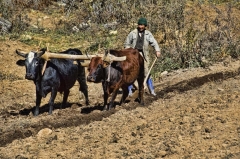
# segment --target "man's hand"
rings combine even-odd
[[[160,57],[161,55],[160,51],[157,51],[156,54],[157,57]]]

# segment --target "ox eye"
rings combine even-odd
[[[37,61],[36,60],[35,65],[38,65],[39,63],[39,61]]]

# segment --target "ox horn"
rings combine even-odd
[[[90,63],[91,62],[81,62],[81,66],[86,67],[88,67]]]
[[[89,55],[87,51],[86,50],[86,55],[89,59],[90,61],[92,57]]]
[[[116,61],[122,61],[126,60],[126,56],[124,56],[118,57],[111,54],[108,54],[103,57],[103,61],[109,62]]]
[[[17,50],[16,51],[16,52],[18,55],[24,57],[25,59],[28,53],[26,52],[21,51]]]

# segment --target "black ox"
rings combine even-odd
[[[36,117],[39,113],[39,105],[40,107],[42,97],[46,97],[51,91],[51,96],[49,102],[48,101],[49,107],[49,114],[52,114],[53,109],[54,101],[58,92],[64,93],[61,108],[66,105],[67,99],[69,95],[70,90],[73,86],[77,80],[80,85],[79,91],[83,92],[87,105],[89,104],[88,93],[88,88],[86,83],[85,70],[83,66],[81,66],[81,60],[76,60],[77,64],[74,63],[74,60],[66,59],[52,59],[48,61],[44,67],[45,60],[40,57],[45,53],[46,49],[43,49],[38,52],[34,52],[32,51],[26,54],[16,50],[17,54],[25,58],[25,60],[18,60],[17,63],[20,67],[25,65],[26,69],[26,73],[25,78],[34,82],[36,87],[36,107],[34,113]],[[82,55],[81,51],[77,49],[69,49],[60,53],[66,54],[75,55]]]

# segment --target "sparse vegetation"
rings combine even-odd
[[[239,2],[230,0],[214,0],[210,1],[202,0],[196,0],[192,1],[188,0],[165,0],[161,1],[157,0],[133,1],[119,0],[106,0],[94,1],[90,0],[84,1],[72,1],[68,0],[64,1],[56,0],[49,1],[43,0],[36,1],[32,0],[15,1],[17,0],[7,1],[1,0],[0,3],[1,16],[12,23],[12,26],[8,33],[2,32],[4,38],[17,39],[29,45],[37,46],[41,42],[42,47],[50,42],[50,51],[59,51],[71,47],[75,47],[80,48],[83,52],[87,51],[91,53],[97,52],[99,48],[111,48],[122,49],[126,37],[130,30],[136,27],[136,21],[139,17],[143,16],[147,18],[149,22],[149,28],[154,34],[162,49],[162,57],[155,65],[152,74],[163,71],[182,68],[197,67],[206,67],[211,64],[222,60],[226,57],[238,58],[240,53],[240,36],[239,32],[240,24],[238,16],[240,12]],[[26,12],[26,16],[23,16],[22,12]]]
[[[18,80],[20,80],[23,79],[13,74],[8,74],[0,72],[0,81],[5,80],[13,81]]]

